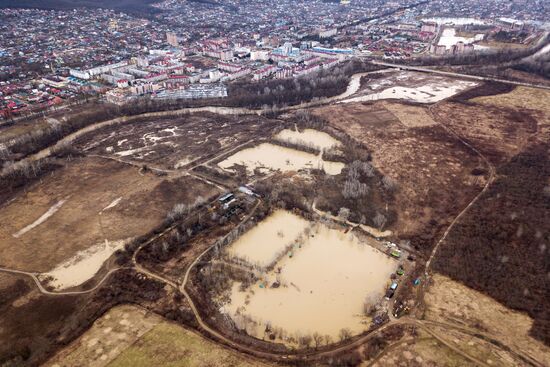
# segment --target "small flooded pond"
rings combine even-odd
[[[295,171],[302,169],[308,168],[312,169],[317,168],[323,168],[328,175],[336,175],[340,173],[345,165],[339,162],[333,162],[325,161],[319,156],[301,151],[272,144],[268,143],[263,143],[257,146],[239,151],[218,164],[222,169],[230,169],[233,165],[239,164],[246,166],[247,170],[251,173],[257,168],[268,170]]]
[[[310,235],[305,238],[301,246],[296,246],[281,260],[277,263],[275,269],[258,282],[243,292],[239,289],[241,283],[234,283],[231,293],[231,303],[226,305],[224,309],[240,327],[246,328],[250,334],[262,338],[267,324],[275,328],[282,328],[286,336],[310,335],[316,332],[328,336],[337,341],[340,330],[347,327],[354,335],[368,328],[370,321],[363,313],[365,301],[369,304],[374,304],[381,300],[390,277],[397,267],[397,262],[381,252],[362,242],[353,234],[330,228],[326,225],[315,223]],[[281,283],[279,287],[272,287],[275,282]],[[271,236],[265,235],[267,241],[271,241]]]
[[[302,131],[286,129],[278,133],[275,137],[276,139],[284,141],[288,141],[292,143],[309,145],[322,150],[327,149],[334,147],[341,146],[340,142],[327,133],[312,129],[305,129]]]
[[[309,222],[301,217],[284,210],[277,210],[243,235],[227,249],[228,253],[245,260],[251,264],[257,264],[263,267],[269,265],[277,255],[295,240],[308,226]]]
[[[114,241],[107,241],[95,245],[85,250],[79,252],[74,256],[68,260],[60,264],[54,269],[47,273],[40,274],[40,278],[50,278],[49,284],[58,290],[74,287],[82,284],[89,280],[99,271],[101,267],[108,258],[119,249],[123,249],[125,244],[129,242],[130,238],[129,239]]]

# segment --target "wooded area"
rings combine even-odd
[[[550,212],[550,160],[548,156],[549,143],[537,143],[519,154],[498,169],[496,181],[471,210],[454,228],[435,259],[436,270],[462,282],[472,288],[487,294],[507,306],[527,313],[536,321],[531,331],[533,336],[542,340],[550,344],[550,288],[548,284],[548,276],[550,268],[550,257],[548,253],[548,241],[550,237],[550,222],[548,216]]]

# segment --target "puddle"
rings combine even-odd
[[[49,210],[37,219],[37,220],[30,224],[25,227],[16,233],[12,235],[13,237],[18,238],[29,231],[43,223],[60,209],[67,200],[68,199],[64,199],[59,201],[58,202],[48,209]]]
[[[112,201],[109,205],[102,209],[100,213],[101,213],[106,210],[110,209],[118,205],[122,199],[122,197],[118,197],[118,198]]]
[[[307,168],[324,168],[325,172],[330,175],[338,175],[344,167],[344,163],[325,161],[319,156],[301,151],[267,143],[263,143],[257,146],[239,151],[218,164],[222,169],[229,169],[236,164],[243,164],[251,174],[256,168],[261,168],[269,170],[294,171]]]
[[[184,158],[179,160],[178,161],[174,166],[175,169],[178,169],[192,162],[193,160],[193,158],[188,156]]]
[[[261,338],[268,323],[275,328],[282,328],[287,336],[310,335],[316,332],[322,335],[328,335],[337,342],[340,330],[347,327],[354,335],[367,329],[370,321],[363,314],[365,299],[370,304],[374,304],[383,298],[384,292],[391,275],[397,268],[397,262],[379,251],[361,242],[351,233],[345,234],[339,230],[333,229],[321,224],[316,224],[312,233],[314,237],[309,236],[300,248],[292,249],[292,257],[287,255],[277,264],[276,268],[282,268],[280,274],[273,272],[244,292],[239,291],[240,283],[233,284],[230,304],[225,305],[224,309],[240,327],[246,328],[248,332]],[[281,283],[280,288],[270,288],[275,280]],[[259,323],[245,322],[245,318],[250,318]],[[270,240],[271,235],[265,234],[265,240]]]
[[[253,228],[248,231],[229,247],[227,250],[231,255],[241,258],[251,264],[256,264],[262,267],[268,266],[277,256],[281,252],[289,245],[309,226],[309,222],[302,218],[289,212],[282,210],[277,210]]]
[[[131,239],[108,242],[106,241],[78,253],[70,259],[58,266],[50,272],[41,274],[41,278],[50,276],[54,279],[48,283],[57,290],[73,287],[82,284],[93,277],[99,270],[105,261],[116,251],[123,248],[126,243]]]
[[[316,147],[321,150],[330,148],[342,145],[339,141],[327,133],[312,129],[305,129],[302,131],[293,130],[289,129],[285,129],[278,133],[275,137],[277,140],[288,141],[292,143]]]

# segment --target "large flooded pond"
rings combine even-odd
[[[370,321],[363,313],[365,301],[372,305],[382,298],[391,274],[396,270],[397,262],[381,252],[363,243],[352,233],[346,233],[321,224],[315,224],[310,233],[300,246],[296,245],[276,266],[275,270],[242,293],[239,282],[234,284],[231,295],[231,303],[224,308],[240,327],[246,328],[250,334],[262,338],[267,324],[274,328],[282,328],[287,336],[310,335],[316,333],[330,336],[333,341],[337,341],[340,330],[345,328],[356,334],[368,328]],[[265,241],[277,241],[276,230],[271,228],[271,233],[265,233]],[[275,282],[281,283],[279,287],[272,287]]]
[[[233,165],[238,164],[246,166],[247,170],[251,173],[257,168],[268,170],[295,171],[307,168],[312,169],[323,168],[328,175],[338,175],[344,167],[344,163],[325,161],[319,156],[301,151],[272,144],[268,143],[263,143],[257,146],[239,151],[218,164],[222,169],[230,169]]]
[[[275,137],[276,139],[284,141],[288,141],[297,144],[302,144],[309,145],[322,150],[340,146],[341,144],[338,140],[334,138],[330,135],[324,132],[312,129],[305,129],[302,131],[286,129],[278,133]]]
[[[264,267],[270,264],[276,256],[295,240],[309,226],[309,222],[302,218],[289,212],[282,210],[277,210],[253,228],[247,232],[229,247],[227,251],[232,255],[241,258],[254,265],[256,264]]]
[[[400,72],[391,74],[386,77],[369,82],[366,87],[359,96],[350,98],[339,102],[344,103],[371,101],[389,99],[398,99],[421,103],[434,103],[450,97],[478,84],[471,81],[457,80],[449,78],[437,76],[429,76],[414,72]]]
[[[448,49],[455,45],[459,42],[463,42],[465,44],[470,44],[474,42],[481,41],[483,40],[484,36],[483,34],[477,34],[473,37],[465,37],[457,36],[455,28],[447,28],[443,30],[443,31],[439,40],[438,45],[444,45]],[[487,48],[486,46],[478,45],[474,45],[474,49],[478,50]]]

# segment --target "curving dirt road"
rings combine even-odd
[[[141,249],[174,228],[175,224],[140,245],[132,257],[132,267],[124,267],[112,269],[103,276],[93,288],[79,291],[56,292],[45,289],[38,278],[38,273],[27,272],[5,268],[0,268],[1,272],[27,276],[32,279],[42,294],[53,296],[78,295],[93,292],[103,285],[112,274],[121,269],[133,269],[147,276],[162,282],[180,291],[187,300],[201,328],[217,340],[237,350],[262,358],[279,361],[296,360],[312,360],[332,356],[336,353],[344,352],[355,348],[363,344],[386,329],[395,325],[414,325],[423,329],[434,338],[477,365],[487,366],[485,362],[476,359],[448,342],[436,332],[427,326],[436,322],[411,319],[406,317],[392,320],[375,331],[351,340],[347,343],[334,346],[321,351],[313,350],[300,352],[292,354],[284,354],[260,351],[248,346],[235,342],[209,326],[203,319],[186,288],[192,270],[207,253],[213,249],[215,245],[210,246],[194,259],[188,268],[180,284],[165,278],[141,266],[137,261],[137,255]],[[225,114],[260,114],[260,110],[254,110],[227,108],[201,108],[197,109],[186,109],[175,111],[157,112],[129,118],[125,117],[98,123],[79,130],[63,139],[54,146],[43,150],[27,159],[36,159],[46,157],[59,145],[73,140],[93,130],[113,124],[130,122],[133,118],[144,117],[174,116],[203,111]],[[440,125],[480,157],[486,164],[489,170],[489,177],[485,186],[481,191],[453,220],[435,246],[426,262],[425,275],[427,281],[430,277],[430,268],[440,246],[447,238],[452,229],[487,190],[494,180],[495,168],[483,154],[443,123],[434,119]],[[475,336],[482,335],[500,347],[505,346],[507,350],[536,367],[543,365],[531,357],[524,355],[521,351],[506,345],[490,334],[483,334],[476,330],[469,330],[460,325],[438,323],[438,326],[457,329]],[[346,92],[339,96],[324,100],[286,108],[289,110],[320,105],[349,97],[359,89],[361,77],[369,73],[361,73],[353,76]],[[261,202],[259,200],[249,214],[238,224],[237,228],[249,220]],[[430,114],[435,104],[429,108]],[[424,288],[430,282],[425,281]]]

